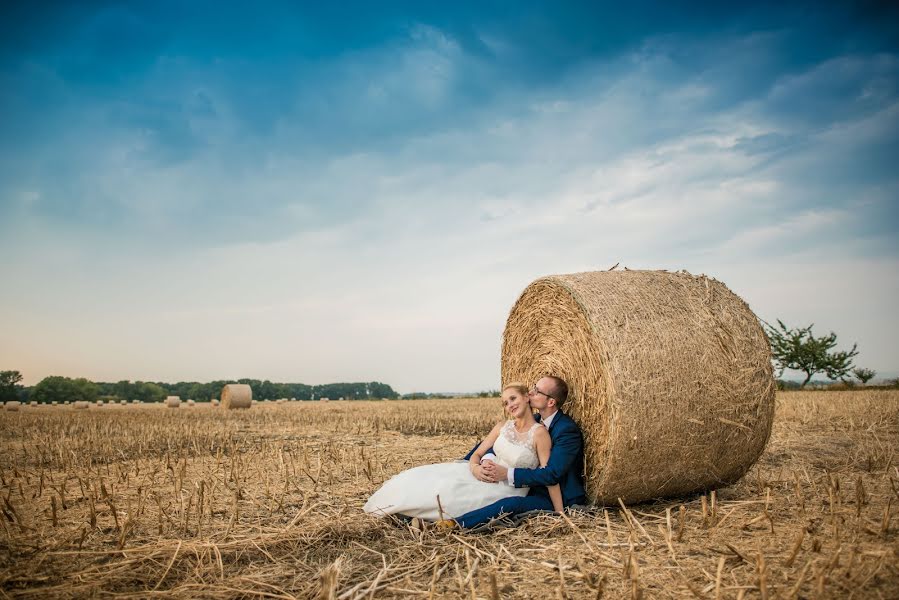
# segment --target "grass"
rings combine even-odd
[[[284,598],[428,597],[513,598],[894,598],[899,597],[899,473],[896,458],[899,435],[899,391],[880,390],[861,392],[780,392],[772,438],[757,465],[738,483],[709,493],[626,507],[610,505],[595,512],[533,518],[520,527],[487,534],[443,534],[365,515],[360,506],[386,478],[409,466],[458,458],[501,416],[497,399],[258,404],[247,411],[225,411],[205,405],[174,410],[153,406],[105,406],[76,411],[66,407],[24,407],[18,412],[0,412],[0,596],[63,598],[95,596],[205,598],[247,597]]]

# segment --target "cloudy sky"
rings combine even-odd
[[[205,380],[244,377],[313,383],[380,379],[401,391],[471,391],[498,387],[500,338],[507,313],[522,290],[538,276],[612,267],[681,269],[716,276],[747,301],[760,318],[836,331],[842,343],[859,342],[858,364],[895,377],[899,365],[899,12],[871,3],[762,4],[745,9],[671,3],[366,3],[297,8],[281,2],[253,8],[155,1],[143,3],[65,3],[36,10],[27,2],[0,10],[0,369],[20,369],[30,385],[51,374],[110,380]]]

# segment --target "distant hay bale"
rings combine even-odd
[[[179,396],[167,396],[164,403],[166,407],[174,409],[179,408],[181,401]]]
[[[248,408],[253,405],[252,396],[252,390],[250,386],[246,384],[227,384],[222,388],[221,399],[221,406],[225,409],[237,409]]]
[[[70,401],[68,400],[67,400],[62,403],[65,405],[70,405]]]
[[[769,343],[757,319],[745,302],[716,280],[683,272],[645,271],[606,271],[549,276],[536,280],[524,290],[509,314],[503,337],[502,381],[534,381],[545,375],[557,375],[567,382],[570,392],[564,410],[578,422],[584,432],[585,478],[589,500],[601,503],[636,502],[659,497],[679,495],[732,483],[745,474],[762,452],[771,432],[775,391]]]
[[[87,409],[90,407],[90,403],[86,401],[76,401],[71,405],[75,409],[82,410]]]
[[[195,405],[195,401],[192,399],[188,399],[186,403],[186,404],[188,407],[192,407]]]
[[[119,402],[120,405],[125,406],[128,404],[127,400],[123,399]]]
[[[97,400],[95,404],[96,404],[97,407],[103,407],[104,403],[104,401],[102,400]]]
[[[7,401],[4,406],[6,411],[19,411],[21,405],[21,401]]]
[[[141,404],[141,401],[137,399],[133,399],[131,402],[132,405],[137,405]]]
[[[58,405],[58,401],[53,400],[55,401],[51,401],[51,405],[54,406]]]
[[[38,402],[33,400],[29,402],[29,406],[33,407],[37,407],[38,406]]]
[[[219,405],[219,400],[215,398],[214,398],[210,400],[211,405],[214,407],[218,407]]]

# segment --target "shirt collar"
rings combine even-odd
[[[556,412],[542,420],[541,421],[547,429],[547,431],[550,427],[552,422],[558,414],[560,412],[557,410]]]

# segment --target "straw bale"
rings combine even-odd
[[[141,401],[137,399],[134,399],[130,402],[134,405],[140,404],[141,402]]]
[[[195,401],[192,399],[188,399],[186,403],[186,404],[188,407],[192,407],[195,405]]]
[[[97,407],[103,407],[104,403],[104,401],[102,400],[97,400],[95,404],[96,404]]]
[[[76,401],[71,405],[75,409],[87,409],[90,407],[90,403],[86,401]],[[68,403],[68,401],[65,402]]]
[[[124,406],[128,404],[127,400],[123,399],[118,403],[123,406]]]
[[[22,402],[16,401],[7,401],[5,404],[5,410],[10,411],[17,411],[20,409],[21,403]]]
[[[252,390],[250,386],[246,384],[227,384],[222,388],[221,399],[221,406],[225,409],[231,409],[248,408],[253,405],[252,396]]]
[[[503,337],[502,381],[535,381],[545,375],[556,375],[567,381],[570,391],[564,410],[579,423],[584,433],[585,479],[589,500],[600,503],[633,502],[688,493],[731,483],[743,476],[761,454],[770,435],[774,409],[775,388],[767,337],[747,304],[716,279],[680,272],[625,270],[555,275],[536,280],[525,289],[510,312]]]
[[[33,407],[37,407],[39,402],[32,400],[29,402],[29,406]]]
[[[165,400],[165,406],[168,408],[179,408],[181,401],[179,396],[168,396]]]

